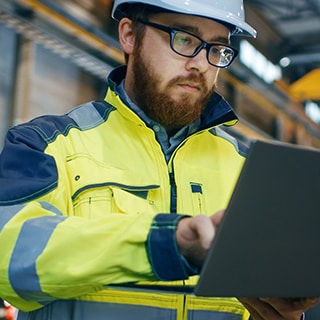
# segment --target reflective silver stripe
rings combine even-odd
[[[36,320],[93,320],[145,320],[177,320],[177,313],[175,309],[168,309],[153,307],[134,305],[99,302],[76,301],[57,301],[41,309],[29,313],[19,312],[18,320],[27,320],[31,319]],[[210,319],[219,320],[241,320],[242,316],[238,314],[214,311],[192,310],[188,312],[188,320],[206,320]]]
[[[36,268],[36,260],[46,247],[47,243],[58,224],[65,220],[67,217],[57,216],[45,216],[43,217],[31,219],[25,222],[21,230],[14,249],[12,255],[9,268],[9,278],[12,286],[17,293],[23,298],[30,300],[37,301],[40,303],[48,303],[46,302],[54,300],[41,292],[41,288]],[[36,246],[34,241],[35,237],[37,239]]]
[[[188,319],[197,320],[206,320],[210,319],[217,320],[241,320],[243,316],[238,314],[227,312],[211,311],[201,310],[188,310]]]
[[[50,203],[41,201],[40,204],[44,209],[49,211],[58,216],[62,216],[62,214],[56,207],[51,204]]]
[[[86,103],[84,104],[79,106],[68,113],[68,116],[74,120],[80,128],[80,129],[85,130],[92,128],[102,123],[104,120],[96,109],[92,104],[93,103]]]
[[[19,312],[18,320],[27,320],[31,319],[36,320],[95,320],[172,320],[177,320],[177,313],[175,309],[165,309],[153,307],[134,305],[120,304],[100,302],[76,301],[57,301],[41,309],[29,313]]]
[[[15,205],[11,206],[0,206],[0,233],[4,227],[18,212],[24,208],[24,205]]]
[[[239,152],[239,148],[238,141],[232,136],[220,128],[221,127],[216,127],[215,129],[216,135],[228,141],[234,145],[235,149]]]

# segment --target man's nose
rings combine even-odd
[[[188,70],[195,69],[197,69],[200,73],[204,73],[207,72],[210,66],[210,65],[207,59],[207,52],[205,48],[203,48],[196,56],[188,58],[188,60],[186,66]]]

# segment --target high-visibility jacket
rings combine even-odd
[[[106,101],[86,103],[61,116],[44,116],[13,128],[8,132],[0,160],[0,295],[13,305],[20,309],[19,319],[54,320],[150,319],[183,320],[189,319],[240,320],[247,316],[245,309],[236,299],[216,298],[209,299],[196,297],[192,295],[136,290],[134,285],[125,291],[124,284],[154,284],[189,285],[197,282],[197,277],[178,251],[175,236],[176,223],[185,215],[211,214],[226,207],[245,158],[245,148],[220,128],[221,123],[231,125],[238,120],[224,99],[215,93],[205,111],[206,115],[199,131],[186,138],[176,149],[167,163],[153,131],[126,105],[116,92],[116,84],[124,78],[118,69],[110,75]]]

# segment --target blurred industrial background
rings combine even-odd
[[[113,0],[0,0],[0,149],[6,132],[9,127],[45,113],[62,113],[74,106],[93,99],[101,99],[104,94],[107,75],[111,68],[122,63],[123,58],[117,39],[117,24],[110,17]],[[244,139],[260,138],[265,139],[273,139],[320,148],[320,40],[320,0],[245,0],[247,20],[259,31],[256,39],[236,38],[232,44],[241,50],[240,56],[230,68],[222,70],[218,89],[234,107],[240,118],[236,133]]]
[[[4,133],[12,126],[43,114],[61,114],[73,107],[86,101],[100,99],[104,97],[107,76],[111,68],[124,62],[117,38],[117,24],[110,17],[113,0],[0,0],[0,150],[3,145]],[[311,147],[320,148],[320,0],[245,0],[246,13],[248,22],[258,30],[257,39],[238,38],[231,44],[240,50],[240,56],[233,65],[221,73],[218,90],[231,104],[241,119],[233,132],[244,140],[258,139],[273,139]],[[311,315],[306,319],[320,319]]]

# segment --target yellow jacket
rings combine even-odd
[[[20,312],[19,319],[29,319],[31,313],[35,320],[50,319],[98,320],[103,319],[162,319],[183,320],[190,319],[239,320],[247,316],[243,306],[235,299],[214,298],[204,299],[190,295],[141,291],[132,289],[126,290],[114,286],[129,283],[159,284],[186,285],[194,284],[197,280],[193,270],[180,256],[175,240],[175,226],[184,215],[212,214],[226,206],[244,161],[244,150],[240,144],[217,126],[223,123],[232,124],[236,122],[236,117],[223,99],[216,94],[209,109],[218,110],[197,133],[191,135],[180,144],[167,163],[153,131],[130,109],[126,106],[116,92],[114,76],[119,74],[116,69],[110,77],[108,90],[105,101],[88,103],[74,109],[64,116],[44,116],[9,130],[0,161],[0,296],[25,312]]]

